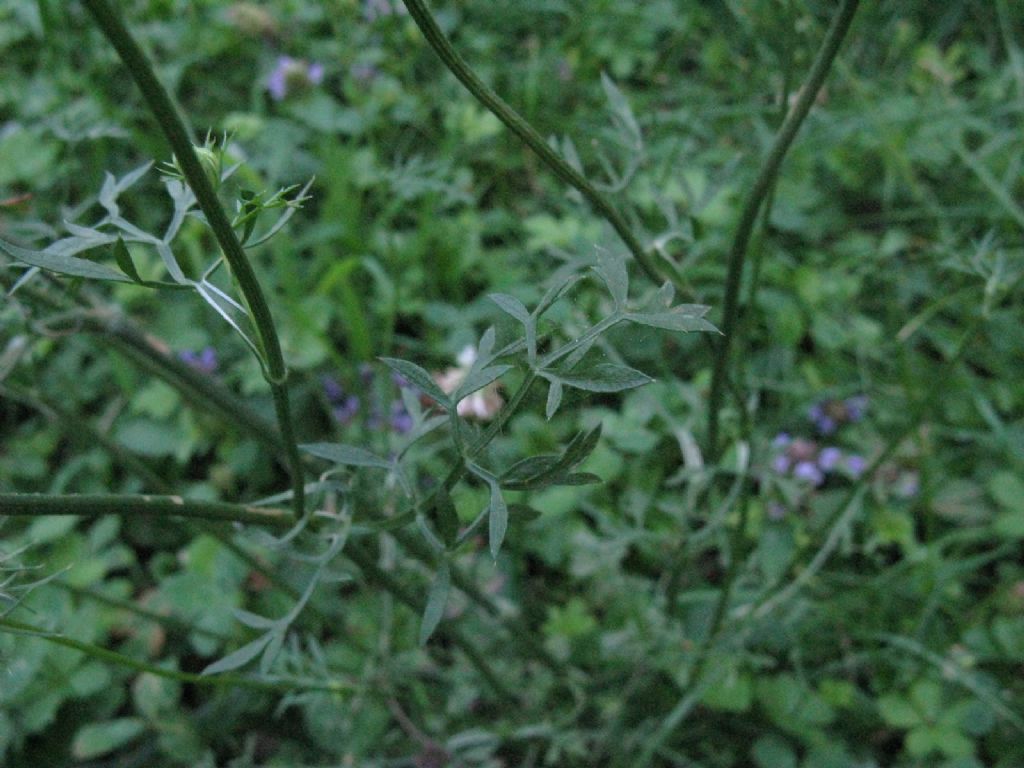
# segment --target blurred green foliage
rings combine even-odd
[[[0,633],[0,761],[5,765],[447,765],[600,765],[628,765],[658,740],[649,764],[691,766],[1010,768],[1024,764],[1024,564],[1024,352],[1020,293],[995,301],[1024,269],[1024,11],[1012,1],[864,3],[841,57],[785,164],[748,271],[736,379],[746,398],[723,422],[734,443],[718,467],[705,466],[700,451],[711,359],[701,338],[631,326],[613,331],[596,350],[658,380],[619,397],[569,392],[550,422],[540,393],[496,440],[490,455],[503,467],[521,456],[557,452],[578,430],[603,424],[602,441],[583,467],[604,484],[520,492],[513,497],[543,514],[512,526],[496,564],[483,537],[462,549],[456,561],[504,613],[516,614],[567,671],[563,678],[517,655],[522,643],[453,589],[444,617],[477,641],[522,699],[514,708],[491,696],[472,666],[446,642],[419,647],[419,616],[345,569],[315,592],[284,646],[278,672],[357,681],[359,694],[301,690],[280,694],[186,683],[115,665],[29,635]],[[345,441],[387,456],[399,439],[387,426],[399,398],[377,356],[407,357],[440,372],[489,325],[518,331],[486,295],[508,293],[532,308],[557,268],[591,263],[594,243],[619,248],[612,235],[444,71],[396,0],[247,3],[136,0],[119,4],[197,131],[228,136],[244,185],[267,190],[315,179],[307,205],[254,259],[280,329],[301,440]],[[742,198],[819,41],[834,4],[809,0],[622,3],[611,0],[437,0],[438,20],[482,77],[566,152],[567,137],[588,177],[605,184],[651,242],[683,268],[693,302],[720,307],[728,242]],[[280,491],[285,476],[252,435],[241,434],[126,357],[121,348],[15,292],[0,305],[0,490],[49,493],[178,492],[197,498],[254,499]],[[11,616],[167,669],[193,673],[256,637],[232,611],[284,616],[307,585],[315,564],[289,561],[258,537],[221,535],[152,519],[78,521],[64,517],[4,523],[0,566],[26,582],[61,571],[30,592],[0,578],[0,613],[24,598]],[[133,84],[77,2],[9,0],[0,5],[0,238],[40,247],[90,219],[104,176],[170,158]],[[44,280],[41,295],[125,310],[157,348],[177,353],[216,349],[215,379],[268,418],[273,411],[258,366],[231,330],[193,296],[73,283],[63,292]],[[943,393],[865,486],[848,527],[830,527],[855,477],[836,471],[815,488],[771,469],[780,431],[872,459],[900,430],[937,376]],[[732,482],[745,471],[755,478],[731,628],[700,671],[696,652],[706,640],[737,515]],[[125,216],[147,231],[162,230],[172,211],[153,172],[120,201]],[[610,302],[592,282],[550,311],[553,331],[571,339]],[[835,533],[837,550],[802,590],[766,617],[741,610],[802,574]],[[807,408],[865,393],[867,416],[818,435]],[[323,78],[275,99],[267,84],[281,57],[323,65]],[[201,221],[187,220],[175,248],[183,266],[199,271],[217,248]],[[399,581],[425,596],[432,575],[396,547],[384,544],[382,561]],[[463,525],[489,502],[485,483],[452,492]],[[358,411],[339,421],[323,375],[360,399]],[[979,317],[984,323],[955,366],[943,367],[961,332]],[[143,277],[160,271],[155,254],[131,248]],[[24,269],[4,261],[0,284],[9,291]],[[702,670],[698,700],[681,699]],[[677,584],[666,583],[676,557],[684,558]],[[424,454],[424,466],[443,471],[442,457]],[[279,586],[261,571],[276,566]]]

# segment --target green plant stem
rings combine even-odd
[[[206,676],[184,672],[148,663],[108,649],[6,618],[0,618],[0,631],[40,638],[57,645],[76,650],[103,661],[160,677],[190,684],[220,687],[241,687],[284,694],[294,693],[296,689],[321,691],[335,693],[348,693],[357,690],[358,686],[348,682],[299,679],[261,680],[227,674]]]
[[[501,610],[494,600],[480,590],[474,581],[467,576],[452,562],[450,568],[452,584],[492,617],[502,624],[506,632],[517,644],[521,644],[528,653],[554,673],[559,674],[564,673],[566,665],[558,660],[540,643],[533,636],[533,630],[522,618],[503,615]],[[390,533],[406,551],[416,559],[425,564],[433,564],[436,558],[427,545],[404,531],[398,530]]]
[[[346,549],[344,554],[362,570],[368,580],[376,583],[393,595],[418,615],[422,613],[423,605],[393,577],[378,566],[374,555],[357,547],[351,547]],[[437,631],[463,652],[471,663],[499,697],[507,702],[517,703],[517,698],[494,671],[488,662],[458,628],[448,623],[442,623]]]
[[[544,647],[532,638],[529,627],[519,620],[512,621],[502,616],[499,607],[475,585],[453,562],[450,566],[453,584],[475,603],[504,625],[509,634],[525,645],[531,655],[554,672],[562,672],[563,666]],[[477,457],[503,428],[524,400],[539,376],[532,369],[526,375],[508,402],[495,419],[467,452],[464,460],[453,467],[441,484],[448,492],[465,476],[467,464]],[[434,566],[435,556],[429,547],[412,536],[398,529],[391,534],[409,554],[424,564]],[[436,498],[436,492],[423,502],[423,508],[430,509]]]
[[[218,502],[185,499],[178,496],[129,495],[59,495],[0,493],[0,516],[25,516],[70,515],[89,517],[108,515],[128,516],[145,515],[197,518],[201,520],[245,523],[280,529],[289,529],[293,523],[291,516],[282,510]]]
[[[98,429],[87,420],[32,391],[0,385],[0,395],[14,399],[38,410],[49,418],[53,418],[71,440],[99,446],[108,452],[112,459],[134,474],[147,485],[149,490],[165,495],[173,495],[173,487],[143,461]],[[234,541],[225,523],[194,519],[191,524],[201,532],[212,536],[255,572],[266,578],[271,585],[295,601],[301,597],[299,591],[281,579],[275,568],[268,567]],[[168,519],[166,523],[175,527],[182,533],[194,534],[177,521]],[[306,607],[326,623],[327,617],[314,606]]]
[[[176,616],[147,609],[131,601],[110,596],[91,588],[75,586],[63,579],[54,579],[51,584],[81,598],[90,600],[127,612],[179,634],[194,634],[223,642],[229,639],[228,635],[194,625]]]
[[[158,376],[182,395],[186,400],[215,414],[257,439],[280,456],[287,456],[288,449],[278,429],[227,389],[217,384],[212,378],[197,371],[155,346],[145,335],[122,317],[113,317],[106,320],[99,318],[86,318],[84,329],[106,335],[115,349],[144,369]]]
[[[57,312],[68,313],[64,323],[72,330],[102,335],[110,346],[141,368],[158,377],[177,391],[185,400],[214,414],[260,441],[278,456],[286,456],[286,447],[275,425],[263,417],[209,376],[202,374],[168,353],[167,348],[142,331],[127,317],[115,309],[103,306],[85,306],[69,304],[32,284],[21,286],[19,293]],[[49,331],[56,328],[52,325],[47,325]]]
[[[729,254],[721,327],[722,333],[715,356],[708,408],[707,455],[712,462],[719,458],[719,416],[725,388],[730,351],[738,321],[738,305],[743,271],[749,243],[761,206],[772,188],[782,163],[799,129],[806,118],[831,68],[843,40],[849,30],[860,0],[844,0],[833,19],[795,103],[783,123],[746,199],[737,224]]]
[[[258,334],[259,344],[264,357],[266,378],[271,388],[279,427],[286,451],[293,489],[293,507],[296,517],[304,516],[304,476],[293,428],[286,382],[288,373],[271,313],[253,268],[195,152],[191,137],[184,121],[157,77],[150,63],[116,11],[107,0],[83,0],[84,5],[121,58],[137,84],[166,138],[181,170],[193,193],[228,263]]]
[[[402,0],[427,41],[444,64],[477,100],[492,113],[547,165],[557,177],[580,192],[617,233],[647,276],[657,284],[669,279],[680,290],[685,284],[674,265],[666,260],[659,266],[652,254],[645,249],[624,217],[607,197],[557,153],[533,126],[521,116],[484,82],[479,77],[457,51],[438,25],[423,0]]]

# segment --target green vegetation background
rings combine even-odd
[[[481,543],[459,560],[504,611],[515,611],[570,673],[561,680],[517,657],[519,642],[456,596],[448,610],[522,698],[515,707],[494,699],[467,662],[449,647],[418,647],[418,616],[352,572],[352,581],[320,587],[283,653],[282,669],[307,678],[356,681],[357,693],[299,690],[288,695],[164,680],[26,635],[0,634],[0,763],[11,766],[344,765],[628,765],[645,753],[651,765],[840,768],[859,766],[1015,767],[1024,764],[1024,351],[1020,294],[1002,294],[1024,268],[1024,13],[1016,2],[865,2],[824,91],[789,156],[754,247],[759,293],[744,314],[736,358],[754,438],[733,446],[720,465],[728,479],[748,454],[760,488],[751,505],[739,602],[799,577],[834,534],[835,553],[778,612],[737,625],[713,650],[700,700],[683,700],[723,574],[722,551],[736,521],[729,494],[695,501],[711,359],[701,337],[622,331],[602,351],[658,379],[623,396],[574,398],[549,422],[537,397],[496,443],[500,458],[552,452],[582,426],[604,423],[602,442],[584,468],[603,477],[603,485],[535,491],[526,500],[542,517],[514,524],[496,565]],[[396,1],[235,3],[138,0],[120,5],[196,129],[229,134],[247,185],[268,190],[316,178],[308,204],[255,259],[281,329],[301,438],[340,440],[387,452],[394,393],[375,357],[404,356],[440,372],[489,324],[506,322],[486,294],[503,291],[533,305],[556,268],[591,259],[595,243],[620,248],[611,233],[447,74]],[[692,301],[720,310],[726,251],[742,198],[833,11],[832,2],[782,1],[469,0],[431,4],[459,49],[487,82],[604,184],[689,279]],[[54,329],[13,295],[0,305],[0,490],[55,493],[152,492],[151,478],[196,498],[252,499],[282,490],[283,475],[258,447],[123,358],[95,334]],[[60,577],[33,590],[9,616],[167,668],[195,673],[251,637],[232,610],[281,615],[295,603],[217,538],[153,521],[59,518],[3,523],[0,568]],[[77,3],[7,0],[0,5],[0,237],[43,246],[86,211],[104,176],[169,158],[133,84]],[[90,299],[120,306],[174,354],[215,349],[215,377],[264,413],[272,413],[260,370],[230,329],[193,297],[120,286],[101,293],[72,285]],[[942,388],[895,453],[866,483],[848,527],[827,527],[857,473],[837,471],[816,487],[773,469],[782,433],[870,460],[902,429],[936,380]],[[147,230],[164,227],[170,211],[154,172],[120,201],[126,216]],[[607,303],[596,287],[558,306],[554,321],[569,336]],[[866,395],[866,414],[822,435],[808,409]],[[216,247],[200,221],[188,221],[175,253],[198,271]],[[282,99],[267,89],[281,56],[324,67],[318,83],[294,75]],[[387,546],[381,562],[420,596],[430,575]],[[359,410],[338,422],[323,375],[361,397]],[[486,501],[486,487],[464,487],[454,501],[467,522]],[[960,334],[983,320],[957,364],[945,365]],[[24,596],[0,577],[0,611]],[[143,275],[159,271],[155,254],[132,252]],[[302,591],[310,571],[293,565],[282,578]],[[728,437],[742,433],[735,403],[724,420]],[[23,270],[4,262],[0,279],[8,290]],[[275,554],[248,539],[244,549],[271,564]],[[674,557],[685,558],[678,585],[665,583]]]

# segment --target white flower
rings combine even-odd
[[[482,421],[489,421],[498,413],[505,403],[499,392],[500,384],[496,381],[459,400],[456,407],[458,415],[468,419],[476,419]],[[475,347],[467,346],[457,356],[458,367],[449,368],[442,372],[434,375],[434,380],[447,395],[456,391],[465,379],[476,360],[477,355]]]

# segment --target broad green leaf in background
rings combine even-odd
[[[139,718],[120,718],[101,722],[87,724],[78,730],[72,742],[71,751],[74,757],[79,760],[91,760],[108,754],[124,746],[135,739],[144,732],[147,726],[145,721]]]

